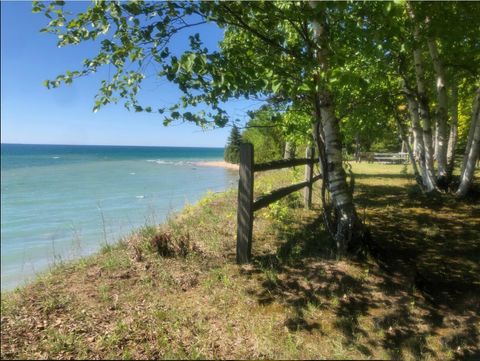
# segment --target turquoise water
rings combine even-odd
[[[57,261],[70,259],[95,252],[106,243],[112,243],[141,225],[162,223],[171,213],[179,210],[187,203],[194,203],[208,191],[221,191],[235,184],[238,172],[216,167],[195,166],[194,162],[222,160],[224,149],[216,148],[136,147],[38,145],[23,145],[1,144],[1,289],[6,290],[22,284]]]

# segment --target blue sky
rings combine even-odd
[[[108,68],[88,78],[79,79],[72,85],[49,90],[43,86],[43,80],[52,79],[64,71],[80,69],[83,59],[94,54],[98,45],[92,43],[58,49],[54,35],[38,32],[48,21],[42,14],[31,14],[31,1],[13,2],[1,1],[1,143],[65,144],[149,145],[154,146],[190,146],[223,147],[230,132],[230,128],[204,131],[192,124],[173,124],[164,128],[161,115],[155,114],[128,112],[121,103],[105,107],[96,113],[92,113],[93,99],[101,80],[107,77]],[[143,87],[141,96],[145,103],[161,106],[173,104],[180,94],[175,85],[170,84],[165,80],[152,78]],[[232,119],[246,120],[246,111],[254,109],[262,104],[254,101],[238,100],[227,103],[226,107]],[[202,40],[209,49],[214,49],[222,36],[222,31],[212,24],[203,26],[195,31],[200,33]],[[185,46],[189,33],[183,33],[174,38],[172,48],[181,49]],[[87,2],[67,3],[68,8],[78,11],[88,6]]]

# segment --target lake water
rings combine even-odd
[[[18,145],[1,144],[1,290],[8,290],[29,280],[37,273],[43,271],[56,260],[66,260],[95,252],[107,242],[112,243],[141,225],[162,223],[171,213],[178,211],[187,203],[194,203],[208,191],[221,191],[235,185],[238,177],[238,172],[217,167],[196,166],[193,162],[223,160],[223,148],[137,147],[111,146]]]

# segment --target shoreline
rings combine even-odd
[[[201,178],[201,183],[190,182],[184,186],[181,199],[177,197],[168,204],[162,200],[170,196],[163,191],[159,192],[162,197],[156,195],[155,190],[157,182],[151,187],[150,176],[159,174],[163,166],[159,167],[148,165],[148,172],[142,173],[146,159],[142,159],[138,162],[132,163],[134,168],[125,169],[126,181],[121,184],[130,193],[126,196],[129,208],[120,214],[111,213],[109,209],[105,209],[107,220],[111,224],[107,231],[108,241],[114,244],[121,238],[144,226],[147,218],[152,220],[156,225],[165,223],[169,212],[179,213],[183,211],[188,204],[194,204],[203,199],[208,191],[219,192],[226,192],[235,181],[239,167],[222,161],[220,156],[214,158],[210,161],[199,159],[196,163],[193,155],[180,162],[174,160],[165,160],[166,164],[185,174],[205,174]],[[52,254],[50,242],[40,242],[41,252],[33,253],[27,249],[21,257],[12,250],[13,257],[4,263],[4,255],[2,254],[2,278],[1,293],[12,291],[32,283],[41,275],[47,273],[58,257],[67,262],[82,259],[98,252],[102,246],[102,230],[86,225],[87,232],[78,238],[74,238],[77,230],[84,226],[75,226],[70,233],[70,229],[65,227],[62,237],[55,238],[56,251]],[[88,210],[94,209],[93,203],[90,207],[85,207],[85,211],[71,218],[76,222],[92,216],[92,220],[99,216]],[[148,188],[139,189],[130,185],[142,181]],[[148,205],[156,196],[161,202],[154,208]],[[202,167],[214,167],[228,169],[228,171],[217,171]],[[129,218],[129,224],[122,224],[118,219]],[[70,203],[61,202],[64,207],[71,207]],[[162,209],[163,205],[170,208],[168,212]],[[2,252],[7,249],[4,245],[2,236]],[[136,218],[135,211],[144,215]],[[199,166],[196,171],[190,168]],[[2,170],[2,189],[3,185],[3,168]],[[2,198],[2,216],[4,211]],[[88,234],[90,228],[94,231]],[[11,254],[9,248],[6,254]],[[16,214],[13,210],[10,214]],[[167,178],[172,175],[168,173]]]
[[[221,167],[232,170],[239,170],[239,165],[237,164],[228,163],[224,161],[199,161],[201,162],[196,162],[192,163],[196,166],[213,167]]]

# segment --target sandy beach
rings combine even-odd
[[[238,170],[239,169],[239,165],[237,164],[228,163],[224,161],[206,161],[202,162],[195,162],[194,165],[199,166],[206,166],[217,167],[221,167],[234,170]]]

